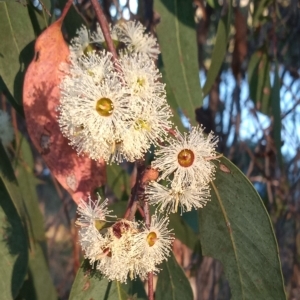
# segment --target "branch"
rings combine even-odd
[[[137,172],[136,181],[132,189],[131,190],[131,194],[126,211],[124,217],[126,219],[131,220],[133,219],[138,208],[138,200],[143,200],[144,198],[145,188],[146,184],[150,181],[156,180],[157,179],[159,174],[157,170],[150,168],[146,168],[145,165],[144,161],[138,161],[137,164]]]
[[[108,23],[104,14],[102,10],[101,6],[98,1],[99,0],[91,0],[92,5],[95,11],[97,19],[99,23],[105,39],[107,46],[108,50],[112,53],[113,58],[113,62],[117,62],[118,58],[117,52],[116,51],[114,47],[113,41],[110,35],[110,31]]]
[[[151,219],[149,205],[148,201],[144,201],[145,195],[145,187],[148,182],[157,179],[159,174],[157,170],[150,168],[145,168],[145,161],[137,161],[137,175],[135,184],[131,191],[131,196],[125,213],[124,218],[131,220],[134,218],[137,209],[139,209],[144,218],[146,227],[150,228]],[[148,275],[148,300],[154,300],[153,281],[153,274],[151,271]],[[139,201],[144,203],[142,211],[139,205]]]

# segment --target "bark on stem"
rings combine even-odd
[[[138,204],[139,205],[138,201],[144,202],[144,199],[145,187],[148,182],[157,179],[159,174],[157,170],[149,168],[145,168],[145,162],[143,161],[137,161],[137,173],[136,180],[135,184],[131,190],[131,194],[126,211],[124,217],[125,219],[132,220],[134,217],[136,212],[139,208]],[[143,209],[145,209],[144,206]]]
[[[157,170],[149,168],[145,168],[145,161],[137,161],[137,176],[135,184],[131,191],[131,195],[126,212],[124,218],[131,220],[133,219],[136,212],[138,208],[139,202],[143,202],[143,211],[145,223],[148,228],[150,227],[151,219],[149,205],[148,201],[145,201],[144,197],[145,191],[145,187],[148,182],[152,180],[156,180],[159,174]],[[148,300],[154,300],[153,281],[153,272],[148,273]]]
[[[113,58],[113,62],[117,62],[118,56],[115,48],[114,47],[113,41],[111,37],[110,32],[109,26],[100,4],[98,1],[99,0],[91,0],[91,2],[95,11],[97,19],[99,23],[105,39],[107,46],[108,50],[112,53]]]
[[[152,273],[148,273],[148,300],[154,300],[153,284],[153,273],[151,272]]]
[[[138,161],[136,162],[137,166],[137,172],[135,185],[133,186],[131,190],[131,194],[127,207],[124,217],[125,219],[132,220],[134,217],[138,207],[138,201],[137,203],[138,198],[139,188],[141,184],[143,173],[145,169],[145,167],[144,162]]]

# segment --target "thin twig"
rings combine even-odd
[[[129,219],[130,221],[134,217],[138,207],[137,202],[137,196],[141,180],[142,174],[144,170],[144,166],[139,163],[141,162],[137,162],[137,171],[136,180],[134,185],[131,190],[131,194],[127,207],[124,217],[125,219]]]
[[[145,169],[145,165],[140,162],[137,162],[137,170],[136,181],[134,185],[131,190],[131,194],[127,207],[124,217],[126,219],[132,220],[135,215],[138,206],[136,202],[139,188],[141,184],[141,181],[143,173]]]
[[[146,185],[149,181],[153,181],[157,179],[159,174],[157,170],[150,168],[145,168],[145,162],[143,161],[138,161],[137,164],[137,172],[136,181],[134,185],[131,190],[131,194],[126,211],[124,217],[126,219],[131,220],[133,219],[138,208],[138,201],[144,202],[145,187]]]
[[[139,211],[144,214],[144,218],[146,227],[148,228],[150,227],[151,219],[149,205],[148,201],[145,201],[145,187],[148,182],[152,180],[156,180],[159,174],[157,170],[150,168],[145,168],[145,161],[137,161],[137,175],[135,184],[131,191],[131,195],[124,218],[131,220],[133,219],[138,208],[139,208],[138,201],[141,201],[143,204],[143,210]],[[151,271],[148,275],[148,300],[154,300],[153,283],[153,274]]]
[[[44,3],[40,0],[39,1],[39,2],[41,5],[43,9],[49,17],[52,17],[51,13],[49,11]]]
[[[138,206],[138,210],[142,217],[145,218],[145,214],[143,208],[140,206]]]
[[[116,62],[117,62],[118,58],[118,56],[116,51],[114,47],[113,41],[110,35],[110,31],[108,23],[102,9],[100,4],[99,4],[98,0],[91,0],[91,2],[95,11],[97,19],[99,23],[106,42],[108,50],[110,51],[113,57],[113,61]]]
[[[148,273],[148,300],[154,300],[153,282],[153,273],[151,272],[152,273]]]

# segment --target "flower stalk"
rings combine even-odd
[[[147,276],[148,276],[148,282],[147,280],[148,288],[148,298],[149,300],[153,300],[154,299],[153,282],[153,272],[149,272]],[[144,201],[144,212],[145,216],[144,218],[146,227],[150,228],[151,220],[150,210],[148,201]]]

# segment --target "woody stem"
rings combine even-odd
[[[104,37],[107,45],[108,50],[110,51],[113,57],[113,62],[116,62],[118,58],[118,56],[115,48],[114,47],[113,41],[111,37],[110,32],[109,26],[100,4],[98,1],[99,0],[91,0],[91,2],[95,11],[97,19],[99,23]]]

